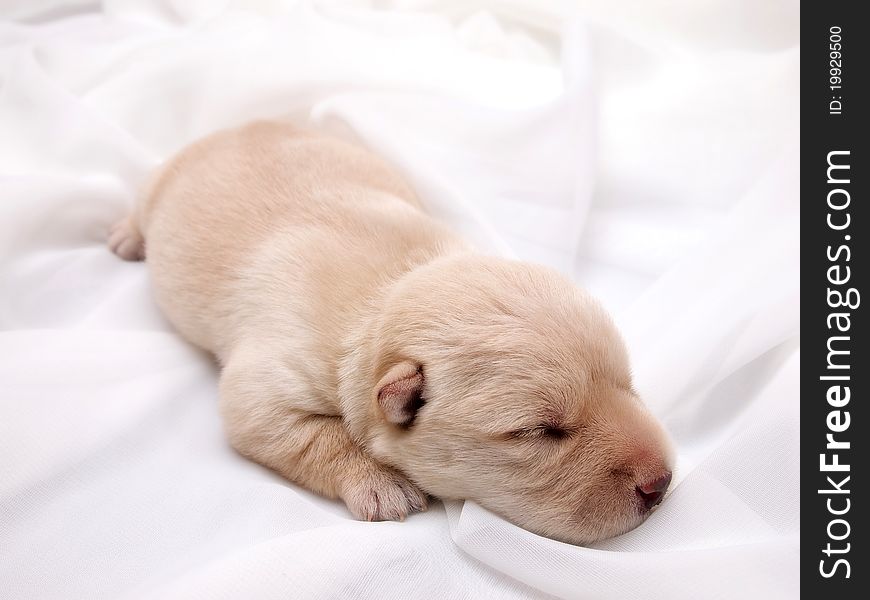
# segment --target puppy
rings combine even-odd
[[[243,455],[324,496],[341,498],[357,519],[394,521],[427,507],[427,494],[445,499],[471,499],[535,533],[582,545],[627,531],[641,523],[662,498],[671,478],[672,458],[667,436],[633,391],[625,348],[609,317],[595,300],[551,269],[481,255],[423,211],[416,196],[403,179],[376,156],[350,143],[276,122],[260,122],[210,136],[183,151],[154,176],[133,213],[110,231],[110,248],[124,259],[147,259],[158,304],[183,337],[214,354],[221,365],[220,407],[229,441]]]

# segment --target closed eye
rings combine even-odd
[[[570,436],[574,432],[570,429],[559,425],[551,424],[541,424],[533,427],[516,430],[509,433],[509,436],[515,439],[540,439],[561,440]]]

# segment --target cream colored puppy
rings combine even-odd
[[[155,176],[133,215],[116,225],[110,235],[111,249],[128,260],[147,257],[159,306],[185,338],[215,354],[221,365],[220,406],[229,440],[241,454],[322,495],[342,498],[355,517],[371,520],[397,519],[426,508],[428,494],[447,499],[472,499],[533,532],[575,543],[588,543],[635,528],[662,497],[670,481],[671,457],[666,435],[633,392],[625,349],[611,322],[598,303],[553,270],[524,263],[481,256],[421,210],[417,198],[401,177],[368,151],[345,142],[276,122],[261,122],[210,136],[186,149]]]

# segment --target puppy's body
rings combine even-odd
[[[426,506],[426,492],[446,498],[472,498],[539,533],[583,543],[633,527],[645,517],[652,488],[670,477],[666,437],[633,395],[622,343],[598,304],[556,274],[543,268],[475,255],[465,243],[423,212],[408,185],[376,156],[351,144],[282,124],[263,122],[214,135],[186,149],[155,176],[132,217],[117,226],[109,243],[124,258],[142,257],[144,239],[158,303],[184,337],[215,354],[221,364],[221,408],[231,443],[243,454],[326,496],[340,496],[358,518],[397,519]]]
[[[243,129],[221,132],[198,142],[172,161],[148,187],[139,215],[139,224],[148,241],[148,260],[160,305],[181,333],[225,362],[228,352],[248,336],[260,342],[279,336],[283,352],[299,357],[301,348],[316,347],[316,356],[332,358],[328,373],[318,373],[312,384],[334,383],[338,344],[375,294],[385,291],[382,284],[462,243],[421,211],[411,188],[374,156],[337,139],[305,133],[283,123],[255,123]],[[334,402],[335,386],[324,389],[326,402]]]

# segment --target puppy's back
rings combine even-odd
[[[139,212],[139,225],[149,244],[149,261],[154,247],[160,245],[158,227],[163,231],[174,222],[186,226],[172,242],[179,250],[184,239],[192,249],[224,232],[221,247],[234,249],[262,236],[264,230],[277,229],[289,222],[298,223],[333,218],[336,213],[335,203],[351,202],[361,189],[384,192],[419,208],[417,197],[403,179],[373,153],[339,139],[300,129],[286,123],[259,121],[238,128],[215,133],[185,148],[162,169],[146,189]],[[328,197],[328,202],[311,202],[312,198],[319,198]]]
[[[381,278],[401,269],[402,258],[415,255],[414,246],[436,247],[445,233],[420,211],[417,197],[401,177],[373,153],[341,140],[276,122],[256,122],[240,128],[216,133],[185,149],[159,172],[145,192],[137,214],[158,303],[181,333],[196,344],[219,354],[228,334],[227,318],[245,314],[237,299],[245,299],[246,277],[253,276],[252,268],[268,271],[276,261],[284,262],[285,276],[299,280],[285,283],[298,295],[305,284],[341,304],[343,297],[361,293],[371,279]],[[261,289],[250,294],[276,295]],[[328,306],[330,310],[341,310],[342,306]],[[347,273],[337,272],[346,263]]]

